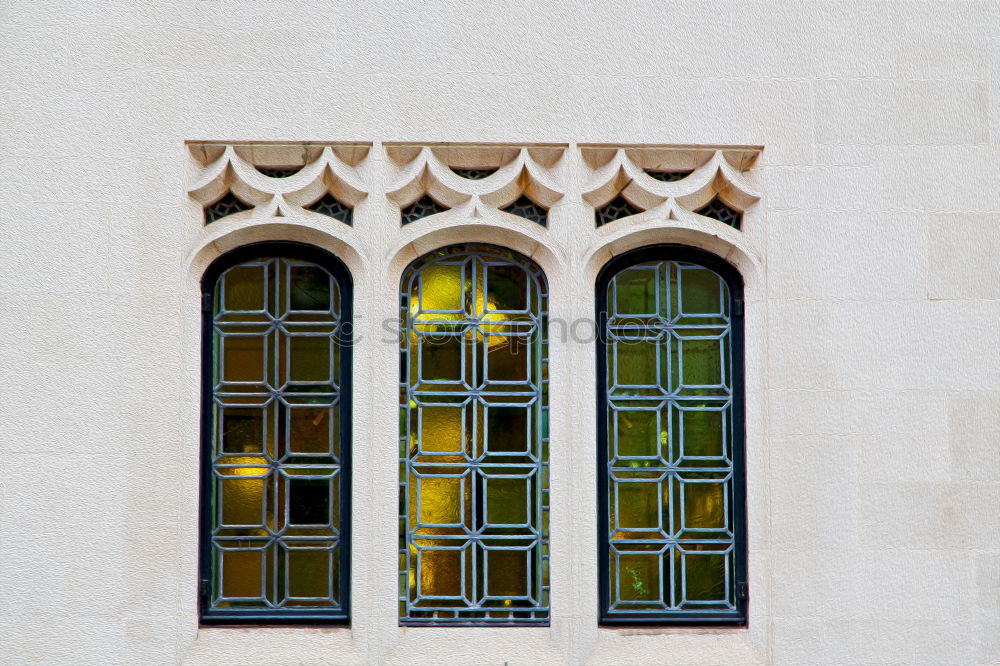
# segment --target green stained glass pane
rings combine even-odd
[[[736,613],[734,578],[730,569],[735,538],[731,519],[734,471],[729,441],[732,408],[728,289],[718,273],[690,263],[663,260],[627,268],[612,277],[608,286],[607,353],[606,404],[608,485],[606,523],[609,571],[602,572],[608,591],[606,616],[628,618],[630,613],[650,613],[641,617],[668,620],[674,614],[696,619],[702,612]]]
[[[331,277],[327,272],[318,266],[312,265],[292,265],[290,269],[290,310],[329,311],[331,307]]]
[[[486,275],[487,279],[486,284],[487,306],[488,310],[515,311],[521,311],[526,309],[528,305],[528,290],[529,276],[520,266],[502,265],[490,265],[487,270]]]
[[[331,340],[329,335],[294,335],[289,338],[290,374],[290,380],[294,382],[322,382],[330,380],[331,372]]]
[[[655,386],[659,384],[659,362],[658,351],[661,343],[655,340],[618,340],[613,343],[615,352],[615,367],[618,385],[628,385]]]
[[[684,526],[686,530],[713,529],[721,529],[726,527],[725,504],[725,497],[726,485],[722,482],[717,483],[705,482],[687,482],[683,484],[684,506]]]
[[[659,454],[661,445],[661,435],[657,410],[646,410],[615,410],[616,420],[617,453],[618,457],[654,457]]]
[[[334,551],[303,548],[294,548],[288,550],[286,554],[289,581],[288,596],[302,598],[325,598],[331,596],[331,568]]]
[[[491,524],[527,524],[529,520],[528,501],[530,494],[530,487],[527,479],[515,478],[488,478],[486,482],[486,500],[487,522]]]
[[[645,267],[628,269],[616,275],[614,283],[615,313],[621,315],[652,314],[657,312],[656,302],[657,288],[656,282],[657,272]]]
[[[618,568],[619,594],[622,601],[644,601],[655,600],[659,598],[661,585],[660,568],[661,557],[657,554],[627,555],[623,554],[618,557]]]
[[[547,470],[546,432],[547,414],[544,326],[545,281],[533,263],[506,250],[478,244],[441,249],[422,258],[405,271],[401,287],[402,333],[400,467],[400,611],[402,624],[438,624],[545,623],[548,617]]]
[[[727,556],[723,554],[693,553],[685,553],[684,558],[685,588],[685,598],[690,601],[726,601],[726,588],[725,590]]]
[[[658,482],[631,482],[619,481],[615,483],[618,495],[618,526],[621,530],[658,528],[660,521],[660,508],[659,504],[660,486]]]
[[[712,339],[682,339],[680,343],[683,368],[682,381],[685,386],[718,385],[722,383],[722,358],[720,340]]]
[[[721,294],[724,284],[719,276],[710,270],[699,268],[690,268],[680,270],[682,315],[693,315],[718,314],[722,312]]]
[[[689,409],[681,411],[683,434],[684,456],[709,457],[721,457],[725,455],[724,446],[725,437],[723,417],[724,413],[722,409],[704,410]]]

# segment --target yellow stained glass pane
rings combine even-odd
[[[428,381],[462,381],[462,356],[465,343],[462,336],[453,335],[431,334],[421,336],[419,348],[421,367],[421,379]]]
[[[423,269],[420,280],[422,287],[419,303],[419,309],[425,311],[462,311],[463,304],[462,266],[453,264],[433,264]]]
[[[462,512],[463,486],[462,479],[456,478],[434,477],[425,477],[419,480],[419,521],[423,524],[460,524],[462,520]]]
[[[422,596],[459,596],[461,592],[461,562],[462,552],[458,550],[421,550],[419,556],[419,576]]]
[[[322,407],[315,408],[305,407],[289,407],[288,411],[289,419],[289,450],[295,453],[327,453],[331,451],[331,435],[337,438],[336,417],[336,408]]]
[[[264,509],[263,504],[264,500],[265,478],[248,478],[244,476],[235,476],[219,480],[222,506],[222,524],[227,525],[260,525],[263,519]],[[255,468],[247,472],[260,475],[266,470]]]
[[[526,381],[528,377],[528,347],[525,337],[505,336],[501,344],[491,345],[489,343],[501,336],[486,336],[488,347],[488,379],[492,381]]]
[[[463,407],[421,407],[420,412],[422,421],[420,432],[420,440],[423,451],[430,453],[450,453],[461,454],[463,450],[462,423]]]

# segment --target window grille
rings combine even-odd
[[[443,212],[448,209],[442,206],[429,196],[425,195],[419,199],[401,210],[401,224],[405,225],[411,223],[428,216]]]
[[[534,624],[548,623],[548,431],[546,310],[547,292],[545,277],[535,265],[516,253],[489,245],[454,246],[425,255],[407,269],[401,284],[400,525],[400,616],[402,624]]]
[[[638,214],[642,211],[631,204],[620,195],[595,211],[597,227],[629,216]]]
[[[322,251],[292,243],[269,243],[240,248],[211,265],[204,282],[205,336],[203,362],[205,370],[202,521],[203,525],[201,606],[203,622],[346,621],[349,606],[350,378],[350,279],[340,263]]]
[[[745,617],[745,538],[742,435],[742,332],[740,284],[736,272],[715,257],[692,249],[662,246],[624,254],[603,270],[598,283],[599,355],[599,483],[602,622],[608,623],[739,622]]]

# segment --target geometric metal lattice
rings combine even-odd
[[[722,222],[737,229],[741,229],[742,214],[726,205],[718,197],[714,197],[708,204],[693,212],[697,214],[712,218]]]
[[[422,218],[448,210],[448,209],[442,206],[429,196],[425,194],[421,198],[407,206],[401,210],[401,224],[404,225],[414,222]]]
[[[231,191],[227,191],[227,193],[220,199],[204,208],[204,214],[205,224],[211,223],[225,216],[246,210],[249,210],[252,206],[247,205],[235,196]]]
[[[546,311],[548,288],[539,267],[509,250],[485,245],[463,245],[430,252],[408,268],[401,282],[399,609],[401,624],[543,624],[548,622],[548,428]]]
[[[671,615],[736,611],[734,502],[732,333],[729,289],[724,279],[707,267],[680,261],[656,261],[630,266],[614,275],[607,287],[606,364],[607,478],[606,542],[609,570],[601,573],[609,587],[607,616],[625,613],[667,618]]]
[[[520,216],[543,226],[547,224],[547,215],[548,211],[537,204],[526,196],[522,195],[519,199],[502,209],[505,212]]]
[[[474,180],[478,180],[483,179],[497,172],[498,168],[471,169],[457,168],[450,168],[455,174],[467,179]]]
[[[353,208],[343,203],[334,197],[331,193],[327,192],[319,199],[313,203],[305,207],[305,209],[325,215],[338,220],[348,225],[352,225],[353,219]]]
[[[650,177],[663,182],[675,182],[681,180],[694,172],[692,171],[670,171],[646,169],[645,171]]]
[[[205,593],[208,613],[221,617],[234,616],[280,618],[311,612],[331,617],[343,610],[341,527],[343,523],[341,413],[341,288],[333,276],[318,264],[282,258],[262,258],[232,266],[217,279],[212,297],[212,335],[213,339],[210,474],[208,494],[208,567]]]
[[[631,204],[620,195],[619,195],[595,211],[596,221],[596,225],[600,226],[625,217],[638,214],[642,211]]]

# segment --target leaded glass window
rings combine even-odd
[[[205,367],[203,480],[202,617],[207,622],[288,621],[345,621],[348,613],[348,551],[350,350],[348,336],[351,313],[349,276],[338,260],[319,250],[290,242],[246,246],[221,258],[211,266],[204,280],[205,337],[203,362]]]
[[[720,259],[703,252],[675,246],[658,246],[623,255],[603,271],[598,283],[599,355],[599,480],[602,622],[741,622],[745,617],[745,558],[742,429],[741,290],[738,274]]]
[[[400,490],[400,566],[399,611],[402,624],[547,624],[549,601],[548,566],[548,508],[546,282],[540,270],[527,259],[506,249],[482,245],[447,247],[424,256],[407,269],[401,283]]]

